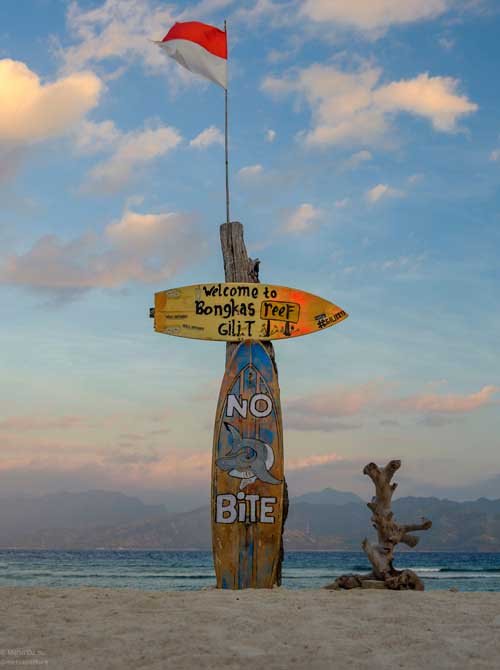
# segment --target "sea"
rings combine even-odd
[[[211,551],[90,550],[84,551],[16,550],[0,550],[0,586],[51,587],[57,588],[82,587],[126,588],[156,591],[163,590],[197,590],[213,587],[215,582]],[[397,556],[396,567],[413,569],[423,580],[427,590],[448,589],[453,588],[462,591],[500,591],[500,553],[456,553],[402,552]],[[311,552],[295,551],[286,553],[283,568],[283,587],[290,589],[311,589],[323,587],[341,574],[370,572],[369,564],[364,554],[355,552]]]

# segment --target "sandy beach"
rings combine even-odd
[[[178,670],[255,667],[267,669],[304,668],[308,670],[400,668],[426,670],[500,668],[500,593],[407,592],[361,591],[340,592],[304,590],[243,591],[153,592],[87,588],[76,589],[1,588],[0,666],[46,668],[50,670],[108,670],[122,668],[174,669]]]

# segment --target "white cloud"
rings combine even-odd
[[[113,121],[109,120],[97,123],[84,120],[75,131],[75,143],[77,151],[83,154],[89,154],[98,153],[112,147],[120,138],[122,134],[116,127]]]
[[[385,29],[392,24],[403,24],[436,17],[445,12],[453,2],[445,0],[304,0],[300,13],[313,21],[321,23],[329,22],[365,31]]]
[[[130,283],[157,283],[169,278],[199,257],[199,239],[190,217],[177,213],[143,214],[127,210],[120,219],[108,225],[101,234],[88,233],[68,242],[55,235],[47,235],[41,238],[25,253],[9,255],[0,262],[0,283],[15,285],[46,293],[61,301],[71,299],[93,288],[118,288]]]
[[[67,15],[68,29],[76,43],[66,49],[60,48],[59,53],[66,69],[74,70],[86,67],[90,64],[99,63],[118,59],[126,63],[140,62],[155,73],[172,75],[177,79],[189,81],[189,73],[169,60],[151,40],[161,40],[168,30],[177,21],[199,19],[232,4],[233,0],[202,0],[197,4],[182,12],[176,11],[174,6],[150,0],[106,0],[99,6],[89,9],[72,0]],[[195,78],[191,77],[192,82],[199,81]]]
[[[267,61],[272,64],[277,64],[287,60],[294,55],[294,51],[291,50],[287,51],[281,51],[277,49],[271,49],[267,55]]]
[[[231,18],[232,21],[236,21],[242,23],[247,26],[257,23],[264,19],[269,20],[274,26],[276,22],[280,24],[286,22],[289,18],[282,3],[274,3],[273,0],[256,0],[252,7],[241,7],[235,12]]]
[[[256,165],[246,166],[242,168],[238,171],[238,177],[245,179],[254,178],[261,175],[263,172],[263,166],[259,164],[254,164]]]
[[[418,256],[402,256],[384,261],[381,265],[376,265],[376,270],[382,269],[384,271],[392,271],[400,273],[413,273],[419,270],[426,257],[425,253]]]
[[[212,125],[201,132],[194,138],[189,142],[189,145],[194,148],[200,149],[204,149],[214,144],[224,144],[224,136],[222,132],[216,127]]]
[[[353,154],[342,164],[345,169],[355,169],[360,165],[365,162],[371,161],[373,158],[372,153],[366,150],[362,150]]]
[[[156,45],[151,43],[150,39],[161,39],[168,28],[175,22],[170,7],[155,7],[147,0],[139,3],[134,0],[106,0],[102,5],[92,9],[81,8],[78,2],[74,1],[70,3],[67,19],[69,33],[75,37],[77,43],[61,52],[65,67],[71,70],[83,68],[91,64],[117,58],[130,61],[140,60],[149,67],[157,68],[166,63],[165,59]]]
[[[302,203],[297,209],[293,211],[287,219],[283,228],[284,232],[295,234],[301,234],[309,232],[313,230],[316,224],[323,214],[321,210],[308,203]]]
[[[397,197],[401,197],[405,194],[403,192],[397,189],[391,187],[386,184],[379,184],[367,191],[365,195],[366,199],[371,203],[375,203],[384,198]]]
[[[83,190],[93,190],[112,193],[122,188],[131,178],[138,168],[166,154],[172,150],[181,142],[182,138],[176,129],[166,126],[160,126],[156,128],[148,128],[144,130],[134,131],[119,135],[113,154],[107,159],[96,165],[90,172]]]
[[[375,104],[385,111],[391,112],[398,111],[403,111],[426,118],[430,121],[436,130],[447,132],[455,131],[457,122],[460,116],[475,112],[479,107],[475,104],[470,102],[467,97],[457,93],[458,80],[448,77],[430,77],[428,73],[424,73],[410,80],[402,80],[379,88],[374,92]]]
[[[379,143],[386,137],[395,113],[402,112],[427,119],[435,129],[444,132],[457,131],[457,124],[461,117],[476,111],[478,107],[458,91],[459,81],[448,77],[430,77],[426,72],[410,80],[403,80],[383,85],[378,84],[383,71],[367,64],[356,72],[343,71],[334,66],[314,64],[306,68],[297,70],[292,76],[283,78],[267,77],[262,84],[263,91],[280,96],[295,93],[306,100],[312,111],[312,128],[301,135],[305,144],[311,147],[325,147],[338,144],[362,144],[370,146]]]
[[[276,131],[272,129],[268,129],[265,134],[266,140],[267,142],[272,143],[273,143],[276,137]]]
[[[9,146],[20,146],[27,145],[65,134],[77,125],[87,113],[97,105],[103,86],[101,81],[94,73],[82,72],[66,76],[50,83],[42,83],[39,77],[22,62],[4,58],[0,63],[0,142]]]

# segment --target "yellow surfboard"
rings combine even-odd
[[[325,329],[346,319],[348,314],[338,306],[317,296],[298,289],[258,283],[212,283],[200,284],[163,291],[155,294],[155,306],[151,313],[154,318],[154,327],[157,332],[187,338],[221,341],[267,340],[285,339],[305,335]]]

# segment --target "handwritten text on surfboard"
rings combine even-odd
[[[347,318],[346,312],[332,303],[304,291],[287,287],[264,284],[246,283],[207,283],[166,290],[155,294],[155,307],[151,314],[155,319],[155,331],[181,337],[221,341],[265,340],[286,339],[322,330]]]
[[[291,323],[297,323],[300,315],[300,305],[293,303],[274,300],[278,295],[277,291],[266,286],[227,286],[219,285],[205,286],[201,285],[203,298],[195,300],[195,314],[201,316],[210,316],[222,318],[217,330],[221,336],[252,337],[256,335],[255,331],[256,319],[251,318],[258,314],[263,321],[281,321]],[[205,298],[221,298],[226,299],[220,303],[211,301],[209,305]],[[257,311],[260,302],[260,312]]]

